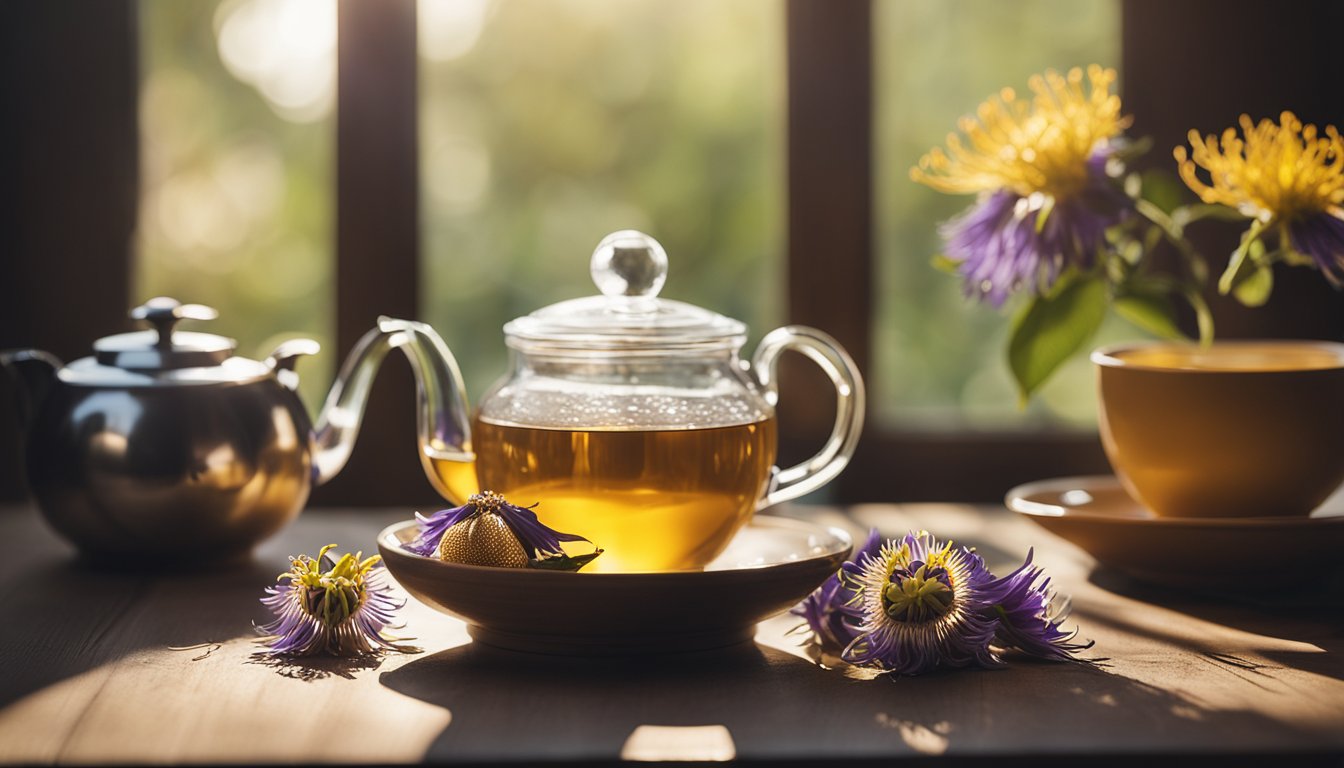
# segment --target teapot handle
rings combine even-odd
[[[751,367],[768,403],[773,407],[778,403],[777,365],[780,355],[789,349],[801,352],[823,369],[836,388],[837,396],[836,419],[831,433],[821,451],[808,460],[783,470],[776,469],[764,494],[757,504],[757,510],[813,492],[832,480],[845,468],[853,454],[861,432],[865,410],[865,389],[855,363],[834,338],[825,333],[809,327],[793,325],[773,330],[763,338],[754,355]]]

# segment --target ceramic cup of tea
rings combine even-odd
[[[1344,482],[1344,344],[1313,341],[1228,341],[1207,346],[1162,342],[1115,345],[1096,350],[1091,358],[1098,371],[1100,431],[1105,451],[1125,490],[1155,513],[1164,517],[1261,517],[1308,515]]]

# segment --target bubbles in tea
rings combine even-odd
[[[697,429],[573,430],[505,425],[478,418],[473,425],[473,445],[478,461],[434,459],[442,489],[456,502],[483,488],[495,489],[519,505],[539,504],[535,511],[544,523],[558,530],[584,535],[606,550],[585,572],[655,571],[693,568],[705,565],[721,552],[740,525],[752,515],[775,460],[776,426],[772,418],[731,426]]]

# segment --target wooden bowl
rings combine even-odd
[[[409,553],[401,545],[417,535],[415,520],[388,526],[378,537],[378,546],[390,574],[417,600],[466,622],[471,636],[477,641],[511,650],[562,655],[635,655],[701,651],[751,641],[757,622],[789,609],[834,573],[852,549],[850,537],[841,530],[788,519],[758,516],[738,533],[726,551],[703,570],[641,573],[577,573],[461,565]]]

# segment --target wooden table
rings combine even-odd
[[[875,761],[937,755],[978,763],[982,756],[1033,757],[1033,765],[1131,764],[1134,757],[1215,763],[1256,753],[1290,753],[1309,764],[1344,764],[1344,621],[1340,606],[1272,609],[1205,597],[1177,596],[1096,572],[1088,555],[1000,508],[947,505],[874,505],[844,509],[795,507],[788,510],[860,532],[873,524],[889,535],[920,526],[976,547],[995,571],[1017,564],[1032,544],[1061,592],[1073,594],[1074,618],[1107,662],[1093,667],[1015,659],[1004,670],[939,673],[913,679],[867,680],[853,670],[819,668],[785,633],[796,622],[784,615],[761,624],[755,645],[712,654],[630,660],[579,660],[512,654],[471,643],[461,623],[412,602],[403,615],[424,652],[365,663],[322,661],[296,667],[255,659],[252,624],[267,618],[257,599],[294,554],[332,542],[369,551],[380,527],[409,515],[406,510],[312,510],[260,550],[253,566],[227,572],[161,577],[88,571],[28,507],[0,508],[0,756],[2,762],[514,762],[681,758],[775,761],[857,758]],[[1271,578],[1277,552],[1249,565],[1253,578]]]

